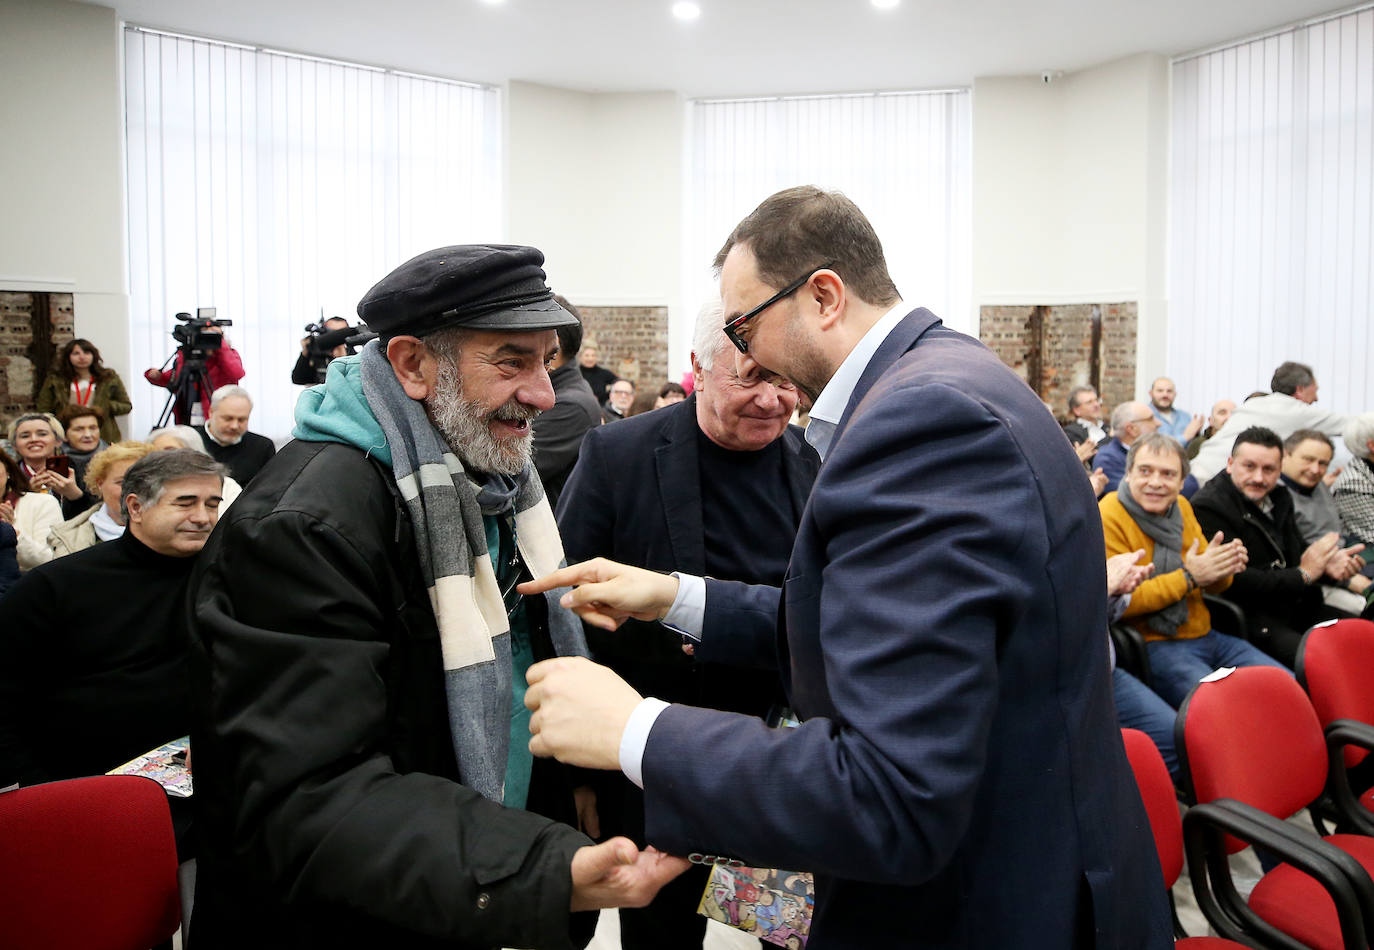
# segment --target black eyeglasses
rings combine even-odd
[[[741,353],[748,353],[748,342],[738,332],[743,325],[774,304],[794,293],[807,283],[820,270],[831,268],[831,264],[825,264],[814,269],[802,277],[785,287],[776,294],[754,308],[726,323],[723,329],[726,335]]]

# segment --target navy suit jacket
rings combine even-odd
[[[784,733],[735,715],[671,705],[655,722],[643,757],[647,840],[670,852],[732,855],[753,864],[816,872],[816,907],[809,947],[856,947],[884,937],[920,947],[1171,947],[1170,918],[1151,832],[1120,741],[1106,656],[1106,602],[1101,523],[1083,467],[1033,392],[980,343],[942,327],[930,312],[916,309],[883,342],[857,385],[808,502],[782,590],[708,581],[703,659],[714,659],[713,635],[728,630],[731,653],[748,637],[756,659],[776,662],[802,726]]]
[[[599,556],[657,571],[706,574],[706,563],[695,395],[685,401],[589,431],[556,511],[567,562],[572,563]],[[612,633],[587,626],[588,640],[597,661],[613,666],[642,693],[664,699],[764,715],[782,693],[771,672],[760,674],[712,664],[707,668],[682,654],[680,635],[659,625],[630,621]],[[821,463],[799,427],[789,426],[781,436],[785,483],[777,488],[789,493],[795,511],[802,512]],[[768,551],[783,559],[791,549],[796,535],[761,536],[756,526],[744,526],[735,541],[745,551]]]

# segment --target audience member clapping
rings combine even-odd
[[[7,455],[0,453],[0,521],[11,529],[0,534],[0,547],[13,531],[17,568],[23,573],[51,559],[52,554],[45,541],[52,528],[62,522],[61,506],[53,496],[32,490],[21,463],[17,463]]]
[[[1217,593],[1227,588],[1249,560],[1245,546],[1239,541],[1224,543],[1219,532],[1209,543],[1181,490],[1189,467],[1181,444],[1169,437],[1154,432],[1134,442],[1126,458],[1126,472],[1116,492],[1109,493],[1099,502],[1108,556],[1144,549],[1155,575],[1139,585],[1122,616],[1143,634],[1151,667],[1153,690],[1170,705],[1176,708],[1200,678],[1220,666],[1281,665],[1244,641],[1212,630],[1210,615],[1203,601],[1203,591]]]
[[[125,521],[122,509],[122,486],[127,471],[133,464],[153,451],[153,447],[145,442],[125,441],[116,443],[97,454],[91,461],[86,473],[86,487],[98,498],[97,502],[84,512],[52,528],[46,540],[55,557],[62,557],[117,538],[125,532]]]
[[[94,455],[108,447],[100,432],[104,417],[103,411],[98,407],[68,404],[56,416],[64,429],[66,442],[63,452],[68,456],[73,484],[56,492],[60,497],[64,518],[69,519],[85,511],[99,499],[84,488],[87,468]]]

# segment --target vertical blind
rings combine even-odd
[[[132,366],[159,366],[173,353],[173,313],[211,306],[234,325],[226,330],[246,369],[243,385],[256,397],[251,429],[280,440],[290,433],[293,405],[301,389],[288,382],[306,323],[335,314],[356,322],[355,304],[372,284],[407,257],[439,245],[489,240],[501,226],[500,92],[489,88],[130,28],[124,33]],[[140,380],[130,382],[135,405],[131,432],[142,437],[154,422],[168,394]]]
[[[869,218],[881,239],[890,272],[905,302],[928,307],[952,327],[977,333],[971,306],[971,209],[970,96],[966,90],[717,101],[702,100],[689,102],[683,286],[689,313],[719,292],[710,263],[736,224],[770,194],[787,187],[809,184],[846,193]]]
[[[1367,8],[1173,63],[1169,365],[1179,387],[1180,403],[1197,412],[1224,396],[1238,401],[1253,390],[1267,390],[1273,368],[1288,358],[1314,366],[1322,403],[1349,413],[1374,408],[1374,286],[1371,282],[1374,215],[1374,9]]]

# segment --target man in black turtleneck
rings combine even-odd
[[[16,782],[22,785],[103,773],[152,748],[188,733],[190,724],[185,665],[185,585],[193,563],[217,520],[223,468],[201,452],[181,450],[151,453],[128,469],[123,484],[127,529],[120,538],[33,568],[0,601],[0,775],[0,787]]]
[[[800,517],[821,462],[798,428],[788,424],[799,397],[794,386],[753,375],[740,378],[719,304],[702,308],[693,336],[694,395],[686,401],[632,417],[622,425],[598,427],[588,432],[556,512],[569,563],[600,556],[659,571],[677,570],[752,583],[781,584]],[[596,659],[614,668],[642,693],[667,700],[763,717],[785,701],[777,680],[756,669],[699,663],[683,653],[681,636],[657,623],[629,621],[613,634],[587,625],[587,639]],[[695,911],[705,884],[705,869],[697,867],[667,885],[646,909],[621,909],[622,948],[701,948],[706,923]],[[644,841],[643,793],[618,773],[605,773],[597,796],[603,831]]]

